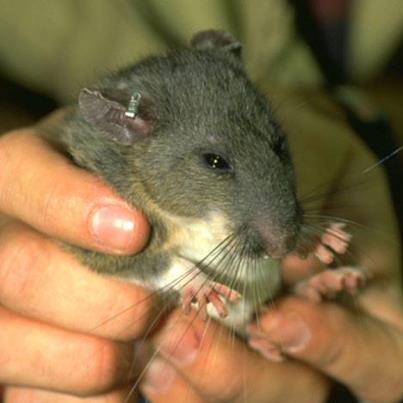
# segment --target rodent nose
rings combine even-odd
[[[295,249],[297,242],[298,234],[298,230],[293,226],[285,228],[285,227],[280,228],[268,225],[258,224],[257,229],[258,238],[257,240],[261,247],[262,251],[274,259],[280,259],[287,255]]]
[[[274,239],[264,239],[264,248],[267,254],[274,259],[280,259],[284,257],[288,254],[293,251],[296,246],[297,235],[293,234],[289,234],[281,238],[277,237]]]

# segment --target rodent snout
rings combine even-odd
[[[268,255],[274,259],[281,259],[296,249],[299,230],[299,225],[297,224],[285,225],[271,224],[263,222],[255,222],[251,227],[247,238],[248,240],[249,251],[259,255]]]
[[[282,237],[277,237],[274,239],[265,239],[265,250],[268,255],[274,259],[280,259],[284,257],[295,249],[297,242],[297,238],[296,234],[288,234]]]

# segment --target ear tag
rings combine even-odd
[[[124,114],[127,118],[134,119],[135,119],[138,113],[138,109],[140,102],[141,98],[141,94],[137,92],[136,92],[131,96],[127,110]]]

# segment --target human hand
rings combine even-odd
[[[159,354],[151,361],[141,387],[144,394],[151,402],[175,402],[182,403],[223,402],[274,403],[289,402],[308,403],[323,402],[328,391],[329,382],[326,377],[305,365],[291,360],[281,363],[270,362],[260,354],[248,348],[244,341],[233,335],[230,330],[212,321],[207,323],[202,321],[196,313],[188,317],[178,310],[171,316],[163,330],[154,339],[154,345]]]
[[[403,305],[388,304],[383,300],[384,318],[349,310],[335,303],[314,304],[295,297],[289,297],[279,302],[276,307],[262,316],[259,325],[250,327],[252,338],[264,340],[267,346],[279,345],[287,356],[307,364],[345,385],[362,401],[377,403],[398,402],[403,396]]]
[[[133,378],[137,367],[133,345],[125,342],[140,336],[146,326],[152,303],[147,292],[139,287],[97,275],[81,265],[50,238],[55,238],[91,249],[113,253],[134,253],[143,247],[148,237],[149,227],[143,216],[128,206],[96,178],[72,165],[38,136],[36,128],[17,130],[0,138],[0,272],[0,384],[14,385],[6,390],[6,402],[25,402],[64,401],[70,397],[48,393],[49,399],[45,400],[42,389],[86,396],[108,392],[109,401],[122,401],[122,391],[111,390]]]
[[[251,345],[257,340],[261,355],[252,351],[239,339],[231,337],[230,332],[216,324],[207,324],[194,317],[190,318],[179,312],[172,317],[163,331],[154,339],[158,355],[151,364],[142,386],[143,393],[154,403],[171,401],[193,403],[212,401],[225,402],[275,403],[288,402],[325,402],[329,393],[332,379],[344,384],[361,400],[376,403],[390,403],[399,401],[403,396],[403,310],[401,305],[387,304],[387,300],[380,301],[385,319],[350,310],[331,302],[316,304],[297,297],[288,297],[278,301],[260,315],[259,325],[250,325],[249,332]],[[285,360],[281,362],[271,362],[262,357],[273,347],[281,347]]]

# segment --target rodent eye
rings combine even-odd
[[[211,153],[205,153],[207,154],[203,154],[204,161],[209,168],[219,171],[230,171],[232,168],[225,158],[217,154]]]

